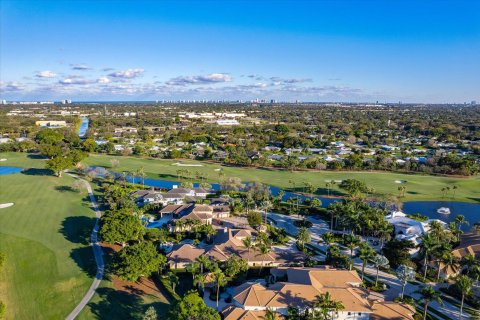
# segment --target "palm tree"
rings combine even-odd
[[[270,201],[266,200],[264,201],[262,201],[261,206],[264,212],[265,218],[265,224],[267,224],[267,218],[268,210],[271,209],[272,205],[272,203]]]
[[[379,271],[380,267],[382,267],[387,268],[389,265],[389,260],[384,256],[379,254],[375,254],[370,261],[375,265],[377,271],[376,272],[375,288],[378,284]]]
[[[321,236],[324,242],[329,246],[335,241],[335,237],[333,233],[331,232],[327,232],[323,234]]]
[[[267,245],[268,244],[262,243],[259,248],[259,253],[258,255],[262,256],[264,258],[271,252],[271,248]],[[260,274],[265,262],[265,258],[262,262],[260,270]]]
[[[200,256],[196,258],[196,260],[200,265],[201,274],[205,273],[204,272],[204,269],[206,269],[210,262],[210,260],[207,256],[203,255],[200,255]]]
[[[442,198],[445,198],[446,193],[446,189],[444,186],[442,189],[441,187],[442,194]]]
[[[167,275],[168,280],[172,287],[172,289],[175,293],[175,288],[178,283],[179,283],[179,279],[177,275],[173,272],[169,272]]]
[[[267,320],[279,320],[278,314],[271,308],[267,307],[266,311],[264,316],[261,317],[262,319]]]
[[[455,193],[458,188],[455,184],[452,188],[453,190],[453,198],[455,198]]]
[[[405,287],[408,281],[411,281],[415,279],[415,270],[412,268],[405,265],[401,265],[397,268],[396,272],[397,276],[401,282],[402,286],[401,299],[405,298],[404,297],[404,293]]]
[[[363,283],[364,275],[364,271],[368,261],[373,258],[376,252],[367,242],[362,242],[360,246],[359,253],[359,257],[362,261],[362,274],[361,278]]]
[[[472,283],[471,279],[465,275],[459,275],[456,279],[456,285],[462,294],[460,312],[460,320],[462,320],[463,314],[464,299],[467,296],[471,293],[473,284]]]
[[[228,281],[227,277],[225,275],[221,270],[222,269],[217,268],[213,273],[213,279],[216,284],[216,307],[218,311],[218,305],[220,288],[226,285]]]
[[[440,259],[443,264],[445,270],[447,270],[450,268],[453,272],[457,272],[459,268],[459,263],[458,258],[455,257],[449,249],[448,251],[446,251],[442,254]],[[440,267],[439,265],[439,270],[437,274],[437,281],[439,280],[440,274]]]
[[[356,246],[357,248],[358,240],[355,235],[351,234],[347,234],[349,235],[346,235],[344,241],[348,249],[349,247],[350,251],[350,260],[351,260],[349,269],[352,270],[353,264],[353,251]]]
[[[196,274],[194,278],[193,284],[196,286],[200,287],[203,292],[205,286],[206,280],[206,276],[203,274]]]
[[[314,319],[318,319],[315,316],[315,309],[320,309],[319,319],[326,320],[333,319],[333,314],[344,308],[343,303],[339,302],[333,300],[328,290],[325,294],[316,295],[313,305],[312,311]]]
[[[247,250],[248,254],[247,259],[247,263],[249,263],[249,257],[250,249],[254,248],[254,244],[251,236],[245,237],[247,238],[242,239],[243,244]]]
[[[200,269],[200,264],[198,262],[194,262],[192,263],[186,267],[186,271],[192,274],[192,279],[194,280],[196,275],[199,273]]]
[[[478,260],[473,254],[469,254],[462,258],[461,264],[465,267],[465,271],[466,275],[473,279],[474,281],[478,282],[480,278],[480,260]]]
[[[297,235],[297,240],[300,244],[303,251],[305,243],[307,243],[311,241],[311,237],[306,227],[301,227]]]
[[[422,254],[424,255],[424,270],[423,281],[427,280],[426,279],[428,267],[430,253],[434,251],[438,246],[439,244],[437,240],[430,232],[422,236],[422,241],[420,245],[420,249]]]
[[[424,309],[423,320],[426,320],[428,308],[429,304],[433,301],[437,302],[441,304],[442,303],[441,294],[435,290],[432,286],[426,286],[428,287],[424,287],[419,291],[416,293],[420,293],[422,297],[422,301],[424,305]]]
[[[461,230],[461,226],[463,225],[467,225],[468,227],[469,223],[466,219],[464,215],[457,215],[459,216],[455,217],[455,222],[457,225],[459,230]]]
[[[138,172],[136,172],[138,176],[142,179],[142,184],[144,187],[145,175],[146,177],[145,171],[143,166],[142,166],[136,171]]]

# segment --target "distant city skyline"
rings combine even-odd
[[[480,100],[480,1],[404,1],[396,3],[384,1],[141,1],[53,1],[7,0],[0,3],[0,100],[57,101],[68,99],[76,101],[209,100],[249,101],[256,99],[287,101],[375,102],[462,103]]]

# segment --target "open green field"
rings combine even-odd
[[[148,177],[153,178],[172,180],[177,180],[177,170],[186,169],[193,173],[199,172],[207,175],[210,182],[219,182],[219,170],[227,177],[238,177],[245,181],[258,181],[285,189],[293,190],[294,185],[289,182],[294,180],[296,189],[301,192],[304,182],[310,182],[319,189],[319,194],[326,195],[325,183],[330,180],[357,179],[364,182],[369,186],[382,193],[398,195],[398,188],[401,184],[396,183],[396,181],[406,181],[406,196],[402,201],[428,200],[450,200],[470,202],[480,202],[480,176],[463,178],[415,174],[402,174],[383,172],[349,172],[315,171],[291,172],[272,169],[262,169],[233,167],[197,161],[187,160],[182,161],[174,160],[113,156],[93,154],[82,162],[86,165],[97,166],[104,166],[118,172],[127,171],[135,171],[143,166]],[[0,153],[0,158],[7,158],[8,161],[0,162],[0,165],[16,165],[22,167],[43,167],[43,161],[30,158],[25,154],[17,153]],[[444,199],[441,189],[448,186],[453,187],[454,185],[458,187],[455,193],[455,200],[452,192]],[[118,159],[119,167],[111,168],[111,159]],[[173,165],[179,162],[183,164],[190,164],[203,165],[190,167]],[[339,188],[334,187],[338,193]]]
[[[187,160],[183,161],[132,157],[119,157],[103,155],[92,155],[83,162],[85,165],[111,167],[111,159],[119,160],[119,166],[111,169],[118,172],[127,171],[135,171],[143,166],[148,177],[172,180],[177,180],[177,169],[187,169],[193,173],[198,172],[208,175],[209,182],[219,182],[219,168],[228,177],[238,177],[245,181],[258,181],[285,189],[293,189],[293,184],[289,181],[294,181],[297,191],[301,191],[304,183],[309,182],[319,189],[319,194],[328,195],[324,184],[330,180],[356,179],[364,182],[369,186],[382,193],[398,195],[398,186],[401,186],[395,181],[406,181],[406,197],[402,199],[406,201],[421,200],[443,200],[441,188],[456,185],[457,188],[454,201],[480,202],[480,177],[460,178],[426,175],[388,173],[378,172],[348,172],[314,171],[292,172],[272,169],[232,167],[204,162]],[[201,164],[201,167],[193,167],[172,165],[179,162],[185,164]],[[449,201],[452,196],[450,191]]]
[[[49,176],[35,175],[43,172],[30,170],[28,174],[16,174],[0,176],[0,203],[14,202],[14,206],[0,210],[0,250],[7,255],[6,265],[0,272],[0,299],[7,304],[7,319],[64,319],[81,299],[91,284],[95,268],[92,250],[89,244],[89,238],[94,222],[94,215],[83,198],[85,194],[81,194],[70,189],[74,179],[68,176],[60,178]]]

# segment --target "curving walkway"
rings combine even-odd
[[[75,175],[69,174],[71,176],[83,182],[87,190],[89,195],[90,201],[95,212],[97,218],[93,229],[91,235],[91,242],[92,246],[97,267],[97,271],[96,276],[92,284],[80,302],[70,314],[66,318],[66,320],[74,320],[87,304],[93,296],[101,281],[103,277],[104,273],[104,266],[103,254],[102,249],[98,242],[98,233],[100,225],[99,220],[101,216],[101,213],[99,209],[91,187],[89,183],[86,180],[82,179]]]

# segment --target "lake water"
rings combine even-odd
[[[0,166],[0,176],[9,174],[20,173],[23,169],[21,168],[9,166]]]
[[[447,223],[455,221],[455,218],[459,215],[464,215],[467,221],[472,225],[476,222],[480,222],[480,204],[472,203],[449,201],[412,201],[403,203],[403,212],[410,214],[419,213],[433,219],[439,219]],[[447,215],[438,213],[437,210],[442,207],[446,207],[450,209],[451,213]],[[464,226],[462,230],[467,230],[469,227]]]
[[[78,134],[80,138],[83,138],[86,134],[88,130],[89,126],[89,118],[87,117],[83,117],[82,120],[80,127],[78,131]]]

